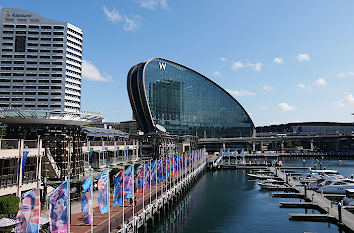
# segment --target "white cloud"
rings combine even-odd
[[[308,54],[304,53],[305,54],[300,54],[296,56],[297,60],[301,62],[310,60],[310,58]]]
[[[342,78],[343,77],[347,77],[354,76],[354,72],[350,71],[348,72],[340,72],[338,75],[338,77]]]
[[[89,80],[93,81],[97,81],[106,82],[112,81],[112,77],[110,75],[106,74],[107,75],[102,75],[99,71],[93,64],[86,60],[83,60],[82,63],[82,77]]]
[[[155,8],[159,6],[164,9],[168,9],[168,7],[167,0],[137,0],[137,1],[141,7],[152,10],[157,9]]]
[[[216,77],[220,77],[221,75],[222,74],[218,71],[214,71],[211,76]]]
[[[336,101],[335,100],[334,105],[338,108],[344,107],[348,105],[353,105],[354,107],[354,98],[352,94],[350,94],[346,96],[338,101]]]
[[[274,58],[273,62],[277,64],[282,64],[283,63],[283,59],[281,58],[275,57],[277,58]]]
[[[239,69],[244,68],[244,66],[242,62],[240,61],[236,62],[235,61],[232,65],[232,69],[234,70],[238,70]]]
[[[103,6],[103,8],[102,8],[107,17],[108,20],[113,23],[121,22],[123,19],[122,15],[120,13],[117,9],[113,8],[110,12],[106,7],[107,6]]]
[[[227,58],[223,57],[220,57],[220,60],[224,62],[227,62],[228,61]]]
[[[315,86],[323,86],[327,84],[327,82],[322,78],[320,78],[316,80],[313,84]]]
[[[270,86],[264,85],[263,89],[266,91],[271,91],[274,89]]]
[[[276,108],[278,110],[282,112],[295,111],[296,108],[293,106],[288,105],[290,104],[284,103],[279,103]]]
[[[269,107],[267,106],[263,106],[259,109],[264,110],[269,110]]]
[[[109,21],[115,24],[118,23],[123,23],[123,29],[127,31],[132,31],[138,28],[138,24],[137,19],[141,18],[140,17],[139,15],[136,15],[135,18],[136,19],[130,18],[124,14],[120,13],[116,8],[114,8],[110,11],[106,6],[102,6],[104,7],[102,8]]]
[[[257,64],[248,63],[247,65],[252,68],[253,68],[254,71],[261,71],[263,64],[259,62],[255,63]]]
[[[252,92],[251,92],[241,89],[240,91],[232,90],[226,90],[231,94],[237,96],[254,96],[257,94]]]
[[[312,90],[311,86],[306,86],[302,83],[301,83],[296,86],[304,90],[312,91]]]

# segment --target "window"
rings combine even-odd
[[[33,52],[37,53],[39,51],[36,49],[27,49],[27,52]]]
[[[14,25],[3,25],[4,28],[14,28]]]
[[[30,25],[27,27],[32,28],[39,28],[39,26],[37,25]]]
[[[38,64],[50,65],[50,62],[41,62]]]
[[[12,58],[12,55],[2,55],[2,58]]]
[[[24,70],[24,67],[13,67],[14,70]]]
[[[10,92],[2,91],[1,90],[0,95],[10,95]]]
[[[33,71],[37,70],[37,67],[27,67],[26,70]]]
[[[12,101],[22,101],[22,98],[12,98]]]
[[[40,44],[41,47],[51,47],[51,44]]]
[[[42,30],[41,35],[51,35],[51,32],[43,32]]]
[[[28,37],[28,40],[38,40],[38,38],[36,37]]]
[[[12,49],[2,49],[2,52],[12,52]]]
[[[49,93],[47,92],[38,92],[38,95],[49,95]]]
[[[51,41],[51,40],[50,36],[49,38],[41,38],[42,41]]]
[[[65,33],[61,32],[54,32],[53,35],[63,35]]]
[[[62,26],[54,26],[54,29],[64,29],[64,27]]]
[[[26,45],[31,46],[38,46],[38,44],[36,43],[29,43]]]
[[[61,83],[63,81],[59,80],[51,80],[51,83]]]
[[[16,25],[16,28],[26,28],[26,25]]]
[[[2,43],[3,46],[13,46],[13,43]]]
[[[26,31],[16,31],[16,34],[26,34]]]
[[[34,55],[27,55],[27,58],[38,58],[38,56]],[[15,54],[15,56],[16,56],[16,55]]]
[[[59,92],[52,92],[51,95],[56,95],[57,96],[62,94]]]
[[[63,41],[63,38],[53,38],[53,41]]]
[[[13,34],[13,31],[3,31],[3,34]]]
[[[1,67],[1,70],[11,70],[11,67]]]
[[[62,59],[64,57],[60,56],[52,56],[53,59]]]
[[[15,52],[25,52],[26,44],[26,36],[16,36],[15,39]]]
[[[49,26],[41,26],[41,29],[51,29],[53,27]]]
[[[50,59],[50,56],[40,56],[41,59]]]
[[[51,50],[43,49],[45,50],[40,50],[40,52],[47,53],[51,52],[49,51]]]
[[[36,92],[25,92],[25,95],[36,95]]]
[[[22,83],[24,81],[21,79],[13,79],[13,83]]]
[[[51,89],[61,89],[61,86],[51,86]]]
[[[49,80],[39,80],[39,83],[49,83]]]
[[[25,83],[36,83],[36,80],[30,79],[25,81],[27,82]]]
[[[1,61],[1,64],[12,64],[12,61]]]
[[[48,101],[48,99],[40,98],[37,100],[43,102],[45,101]]]
[[[31,35],[39,34],[39,32],[37,31],[29,31],[28,34]]]
[[[13,40],[13,37],[3,37],[3,40]]]
[[[49,86],[38,86],[38,89],[49,89]]]
[[[63,44],[53,44],[53,47],[63,47]]]
[[[25,101],[35,101],[35,98],[25,98]]]
[[[63,50],[53,50],[53,53],[63,53]]]
[[[24,64],[24,61],[14,61],[14,64]]]
[[[35,61],[27,61],[27,64],[37,64],[37,62]]]

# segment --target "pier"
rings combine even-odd
[[[281,202],[280,205],[283,208],[307,208],[320,210],[319,211],[324,214],[301,214],[289,213],[289,220],[314,221],[319,221],[332,222],[345,227],[354,232],[354,214],[348,211],[350,208],[335,205],[329,198],[332,197],[338,197],[342,198],[345,195],[340,195],[322,194],[308,189],[297,180],[282,171],[283,169],[278,168],[274,167],[270,167],[269,170],[273,172],[273,174],[280,178],[293,188],[297,192],[293,193],[273,193],[272,195],[273,197],[294,198],[301,198],[308,202],[296,202],[298,203],[290,202]]]
[[[125,233],[136,232],[140,228],[146,229],[148,222],[152,224],[160,218],[174,203],[178,202],[179,198],[196,182],[206,169],[206,163],[202,163],[200,166],[189,172],[182,172],[172,181],[157,185],[157,187],[151,187],[151,193],[147,190],[144,196],[141,193],[135,194],[136,200],[134,211],[128,200],[125,200],[124,205],[124,216],[123,214],[123,206],[112,206],[113,201],[111,196],[111,211],[110,232],[116,232]],[[97,206],[94,210],[93,232],[100,232],[104,233],[108,232],[108,213],[101,215]],[[91,232],[90,225],[83,224],[81,211],[77,213],[72,215],[70,232],[85,233]],[[124,217],[124,226],[123,223],[123,215]],[[143,198],[144,200],[144,206],[143,203]]]

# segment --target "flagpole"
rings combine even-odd
[[[91,176],[91,233],[93,233],[93,176]]]
[[[70,178],[71,162],[71,143],[69,140],[69,158],[67,178],[67,183],[68,201],[67,199],[68,206],[67,210],[68,220],[68,232],[70,232],[71,216],[71,211],[70,194]]]
[[[110,215],[111,217],[110,212],[110,175],[109,177],[110,172],[110,168],[108,168],[108,174],[107,181],[108,179],[107,184],[107,188],[108,194],[107,192],[108,198],[108,232],[110,233]]]
[[[133,206],[132,205],[133,223],[133,231],[135,231],[135,203],[134,196],[135,198],[134,185],[134,163],[133,161],[132,170],[132,189],[133,195],[132,199],[133,198],[132,204]]]
[[[144,205],[145,194],[144,190],[145,188],[144,184],[145,180],[145,160],[143,163],[143,185],[142,183],[143,189],[143,198],[142,202],[143,208],[143,212],[145,212],[145,204]],[[145,221],[145,213],[144,214],[144,223]]]
[[[158,192],[158,168],[159,162],[158,161],[160,160],[156,160],[156,188],[155,186],[156,193],[155,204],[157,202]]]
[[[125,179],[124,169],[123,167],[122,177],[123,183],[122,187],[123,185],[123,193],[122,191],[123,197],[122,196],[123,200],[123,209],[122,213],[123,213],[122,220],[123,224],[122,222],[123,226],[123,233],[125,233],[124,214],[124,207],[125,195],[124,197],[125,193],[125,189],[124,191],[125,187],[124,185]]]
[[[151,166],[152,168],[151,163],[151,158],[149,161],[150,168],[149,169],[149,191],[150,205],[151,207]]]

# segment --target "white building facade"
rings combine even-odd
[[[79,28],[65,22],[51,20],[29,11],[20,9],[10,8],[1,8],[0,43],[1,58],[0,67],[0,108],[18,108],[26,110],[43,110],[73,112],[80,111],[81,105],[81,86],[82,64],[82,47],[83,31]]]

